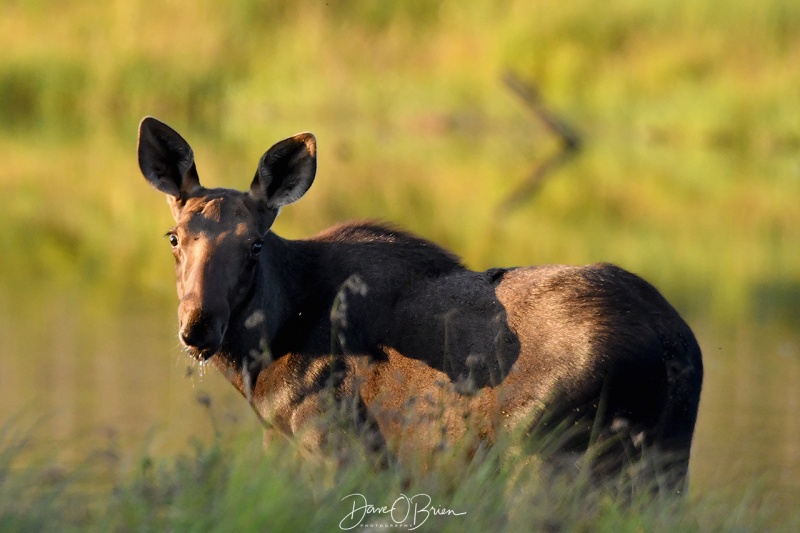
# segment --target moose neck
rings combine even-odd
[[[232,310],[225,342],[215,360],[224,359],[221,363],[226,367],[232,364],[239,368],[260,354],[270,358],[277,358],[285,354],[292,342],[293,335],[285,333],[286,328],[295,329],[301,325],[304,311],[308,308],[318,287],[317,269],[319,253],[318,246],[308,241],[292,241],[284,239],[269,231],[264,239],[264,250],[246,296],[242,302]]]

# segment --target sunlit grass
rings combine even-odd
[[[792,3],[781,0],[737,2],[735,6],[713,0],[662,4],[617,0],[599,10],[589,2],[505,2],[489,5],[443,1],[389,5],[377,1],[325,3],[297,2],[281,7],[246,1],[224,3],[208,0],[188,6],[174,2],[109,3],[89,8],[79,2],[19,3],[6,11],[0,41],[7,51],[0,72],[5,112],[20,120],[43,124],[85,122],[93,128],[106,121],[125,129],[146,109],[201,130],[235,132],[247,137],[259,127],[253,121],[300,118],[336,123],[352,118],[388,126],[418,113],[513,114],[498,103],[496,81],[501,70],[512,67],[537,81],[556,105],[605,130],[638,126],[653,135],[679,140],[736,144],[798,142],[797,115],[790,105],[798,79],[800,13]],[[43,16],[60,21],[48,32],[39,31]]]
[[[336,531],[359,523],[413,526],[415,517],[420,531],[585,531],[790,531],[800,523],[795,511],[779,515],[770,503],[753,494],[719,493],[684,500],[664,495],[653,497],[649,491],[619,493],[617,488],[597,488],[579,476],[543,477],[535,461],[493,448],[482,458],[464,464],[453,457],[424,472],[396,465],[377,471],[365,457],[351,453],[344,465],[337,466],[331,461],[310,458],[289,441],[279,438],[263,451],[256,431],[246,431],[234,440],[193,441],[184,453],[172,458],[154,457],[145,452],[131,465],[105,461],[96,455],[67,468],[18,459],[20,442],[3,432],[0,451],[0,528],[21,531],[89,531],[192,530],[215,531]],[[353,501],[389,507],[404,495],[410,496],[429,495],[431,505],[439,509],[450,509],[459,515],[400,515],[354,512]],[[401,512],[404,499],[397,504]],[[103,452],[113,456],[114,449]]]
[[[194,146],[205,183],[245,188],[259,155],[275,140],[301,130],[314,130],[320,142],[320,176],[308,197],[285,211],[275,229],[293,238],[309,235],[341,219],[363,217],[389,219],[451,247],[477,269],[499,264],[613,260],[652,279],[685,308],[729,318],[747,316],[755,286],[798,281],[800,253],[795,245],[800,214],[791,206],[800,193],[800,169],[791,154],[800,144],[800,108],[794,104],[800,80],[800,14],[791,2],[670,2],[614,1],[600,9],[588,2],[502,2],[498,4],[345,2],[268,5],[244,0],[230,4],[208,0],[190,5],[172,2],[107,3],[89,8],[81,2],[18,2],[4,11],[0,43],[7,52],[0,61],[0,146],[5,157],[0,186],[9,203],[0,237],[9,271],[22,278],[33,276],[77,282],[153,287],[168,269],[157,239],[170,222],[166,210],[139,177],[134,154],[136,125],[143,114],[155,114],[180,130]],[[555,145],[498,80],[507,67],[538,83],[547,101],[582,130],[589,150],[551,177],[538,196],[508,216],[498,217],[496,207]],[[42,20],[56,20],[42,33]]]

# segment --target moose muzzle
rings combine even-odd
[[[186,346],[188,352],[194,357],[201,360],[206,360],[215,354],[222,343],[227,327],[228,310],[201,304],[192,294],[181,300],[179,308],[179,333],[181,342]]]

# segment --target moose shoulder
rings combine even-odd
[[[618,466],[648,448],[669,457],[663,467],[676,491],[684,485],[702,383],[701,352],[691,330],[658,291],[642,279],[613,265],[523,267],[476,272],[466,269],[456,256],[432,243],[396,229],[376,224],[346,224],[332,228],[308,240],[289,241],[269,231],[280,208],[299,199],[311,187],[316,171],[316,143],[312,134],[300,134],[279,142],[262,156],[249,190],[206,189],[200,184],[191,147],[177,132],[149,116],[140,123],[138,161],[145,178],[167,196],[176,224],[167,234],[176,260],[180,338],[189,354],[199,360],[211,359],[247,399],[264,422],[289,435],[299,435],[308,446],[323,450],[331,430],[319,422],[332,412],[344,413],[373,448],[401,455],[446,440],[451,443],[466,435],[467,418],[479,437],[491,443],[498,431],[534,432],[568,422],[571,432],[562,451],[585,450],[590,443],[607,443]]]

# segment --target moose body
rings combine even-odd
[[[315,137],[304,133],[277,143],[262,156],[248,192],[201,187],[191,148],[178,133],[150,116],[140,123],[138,157],[145,179],[166,194],[177,224],[168,234],[175,258],[179,305],[179,335],[189,354],[201,361],[210,359],[248,400],[264,423],[288,435],[298,435],[309,448],[324,449],[332,430],[325,415],[338,409],[366,439],[370,449],[401,455],[473,434],[490,444],[500,431],[536,432],[568,421],[573,430],[561,446],[564,451],[585,450],[590,443],[608,441],[619,464],[647,448],[665,453],[673,490],[680,490],[685,479],[702,383],[701,352],[691,331],[671,305],[646,281],[613,265],[522,267],[475,272],[467,269],[456,256],[434,244],[394,228],[372,223],[342,224],[307,240],[288,241],[269,231],[280,208],[300,198],[312,184],[316,170]]]

